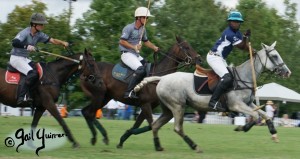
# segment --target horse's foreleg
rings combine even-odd
[[[106,130],[105,129],[100,122],[96,119],[94,119],[94,124],[98,130],[99,130],[103,137],[103,141],[107,146],[109,143],[109,141]]]
[[[91,104],[85,107],[81,110],[84,117],[90,130],[91,130],[92,135],[91,144],[94,145],[96,144],[97,140],[97,134],[96,130],[94,126],[94,123],[96,111],[95,112],[95,113],[90,112]]]
[[[184,109],[179,105],[175,108],[179,108],[172,111],[174,115],[174,130],[177,134],[183,138],[183,139],[189,146],[192,150],[196,150],[196,152],[200,153],[204,152],[197,146],[193,140],[186,135],[185,134],[183,130],[183,123]]]
[[[279,140],[277,134],[277,130],[276,130],[272,121],[270,117],[267,116],[265,111],[261,110],[258,110],[258,112],[261,116],[262,118],[266,120],[266,123],[268,127],[270,134],[271,132],[272,137],[271,137],[274,142],[279,142]],[[253,106],[254,107],[255,107],[254,103]]]

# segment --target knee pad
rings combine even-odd
[[[144,59],[140,61],[142,64],[143,66],[148,62]]]
[[[221,79],[221,81],[222,85],[226,87],[226,88],[231,85],[233,80],[232,76],[228,73],[226,73]]]
[[[145,76],[146,72],[145,67],[144,66],[140,66],[140,68],[139,66],[135,72],[137,75],[141,76]]]
[[[32,70],[30,71],[29,71],[26,77],[26,83],[28,86],[32,86],[33,84],[37,82],[38,78],[38,72],[36,70]]]
[[[28,63],[29,65],[30,66],[31,66],[33,70],[37,70],[35,62],[32,61]]]

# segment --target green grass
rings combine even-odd
[[[154,151],[152,133],[148,132],[140,135],[131,136],[124,145],[123,149],[117,149],[116,146],[119,141],[119,137],[133,124],[134,121],[100,120],[105,127],[109,135],[110,143],[107,147],[102,141],[102,137],[98,134],[98,141],[94,147],[90,143],[91,134],[83,118],[68,118],[65,120],[72,132],[75,138],[80,144],[81,148],[75,149],[71,149],[71,143],[67,142],[63,147],[50,151],[40,151],[40,157],[36,156],[35,152],[31,150],[21,150],[18,154],[15,148],[9,148],[5,146],[4,141],[7,136],[22,127],[30,127],[32,117],[0,117],[0,158],[47,158],[51,159],[62,158],[70,158],[91,159],[95,158],[108,159],[133,159],[137,158],[146,159],[191,159],[195,158],[208,159],[281,159],[292,159],[299,158],[300,154],[300,128],[285,128],[277,127],[280,143],[273,143],[268,130],[266,126],[255,126],[248,133],[232,131],[236,127],[232,125],[211,125],[191,123],[185,123],[184,127],[187,135],[197,143],[201,147],[204,152],[200,154],[193,151],[188,146],[173,130],[173,124],[167,124],[159,132],[161,144],[166,150],[162,152],[158,152]],[[51,117],[42,117],[39,125],[46,128],[50,128],[61,129],[55,119]]]

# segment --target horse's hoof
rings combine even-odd
[[[107,146],[109,143],[109,139],[108,138],[104,138],[103,141]]]
[[[203,153],[203,152],[197,145],[196,149],[196,153]]]
[[[243,127],[241,126],[239,126],[235,128],[234,131],[243,131]]]
[[[275,143],[279,143],[279,141],[278,137],[273,137],[271,138]]]
[[[76,142],[74,142],[72,146],[72,148],[75,148],[73,149],[78,148],[81,146]]]
[[[119,144],[120,145],[115,146],[119,149],[122,149],[123,147],[123,146]]]
[[[158,147],[157,146],[156,151],[164,151],[164,148],[160,147]]]
[[[96,144],[97,140],[96,138],[92,138],[91,140],[91,144],[94,145]]]

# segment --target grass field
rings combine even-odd
[[[39,157],[31,150],[21,150],[18,154],[15,148],[10,148],[5,146],[4,141],[9,134],[14,133],[17,129],[30,126],[32,117],[0,117],[0,158],[39,158],[46,159],[67,158],[94,159],[94,158],[109,159],[190,159],[196,158],[207,159],[286,159],[293,159],[300,158],[300,128],[285,128],[277,127],[280,143],[273,143],[270,137],[270,135],[266,126],[254,126],[251,131],[246,133],[232,131],[236,127],[232,125],[211,125],[191,123],[185,123],[184,127],[187,134],[193,140],[203,149],[204,153],[199,154],[190,149],[186,143],[173,131],[173,124],[168,124],[163,127],[160,132],[160,140],[162,145],[166,150],[162,152],[158,152],[154,151],[152,133],[150,132],[130,137],[124,145],[123,149],[117,149],[116,146],[120,137],[133,123],[134,121],[100,120],[105,127],[109,135],[110,145],[105,145],[102,141],[102,137],[98,135],[98,141],[94,147],[90,143],[91,134],[83,118],[68,118],[65,120],[72,132],[75,138],[80,144],[81,147],[77,149],[71,149],[71,142],[67,142],[61,148],[49,151],[45,151],[41,150]],[[53,128],[62,130],[54,118],[50,117],[42,117],[39,125],[46,128]]]

